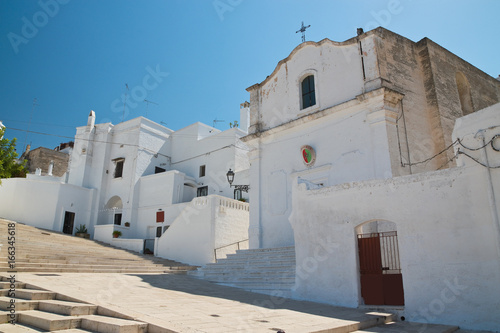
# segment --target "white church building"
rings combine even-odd
[[[294,246],[296,257],[295,284],[291,291],[292,297],[351,307],[368,306],[391,306],[410,321],[453,324],[472,329],[498,330],[500,324],[500,226],[500,82],[428,39],[414,42],[383,28],[377,28],[341,43],[325,39],[319,42],[305,42],[296,47],[265,80],[248,88],[250,95],[250,133],[241,139],[250,146],[250,249]]]

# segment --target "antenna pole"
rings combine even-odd
[[[211,126],[215,128],[215,125],[220,122],[225,122],[225,120],[218,120],[217,118],[213,120],[213,126]]]
[[[124,105],[123,107],[122,122],[124,121],[125,113],[126,106],[126,102],[128,94],[129,88],[128,89],[128,84],[124,84],[126,85],[127,92],[125,94]]]
[[[144,103],[145,101],[147,105],[146,107],[146,111],[145,115],[147,118],[148,111],[149,102],[150,103],[157,105],[158,105],[157,103],[150,101],[146,99],[144,99]]]
[[[34,98],[31,112],[30,117],[29,123],[28,125],[28,129],[26,133],[24,145],[23,149],[23,153],[26,149],[26,145],[28,136],[30,129],[31,124],[34,111],[36,105],[39,105],[37,104],[37,100],[38,99]]]

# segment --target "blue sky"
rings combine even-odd
[[[376,26],[382,26],[414,41],[427,37],[494,77],[500,74],[499,54],[500,0],[336,0],[323,1],[245,0],[156,0],[142,1],[120,0],[0,0],[0,120],[8,127],[6,137],[18,137],[18,153],[29,142],[33,148],[41,146],[53,148],[75,136],[75,127],[86,125],[88,112],[94,109],[98,123],[106,122],[119,123],[123,117],[123,95],[128,91],[125,121],[143,115],[176,131],[198,120],[212,126],[214,119],[225,120],[215,125],[222,130],[227,129],[230,122],[239,119],[239,104],[250,98],[246,88],[265,79],[280,60],[286,57],[302,40],[297,33],[302,21],[311,26],[306,33],[306,40],[318,41],[324,38],[341,41],[354,37],[359,26],[369,31]],[[34,97],[37,102],[30,123]]]

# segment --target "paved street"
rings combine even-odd
[[[72,273],[44,274],[18,273],[18,280],[29,283],[114,310],[143,321],[180,332],[272,332],[281,329],[288,333],[295,332],[310,332],[319,331],[367,320],[374,320],[376,316],[363,310],[342,308],[309,302],[291,300],[243,291],[239,289],[223,286],[181,275],[97,274],[84,274]]]

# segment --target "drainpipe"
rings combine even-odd
[[[487,147],[484,147],[482,150],[483,157],[486,163],[487,174],[489,183],[488,190],[488,194],[490,202],[491,212],[492,217],[495,225],[494,226],[497,232],[497,250],[499,258],[500,256],[500,221],[498,213],[498,209],[495,191],[493,184],[493,179],[490,168],[487,150]],[[486,146],[486,142],[484,132],[486,131],[483,129],[478,132],[476,136],[482,139],[483,146]]]

